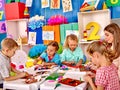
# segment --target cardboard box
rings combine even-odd
[[[50,33],[49,34],[50,31],[53,32],[54,35],[52,36],[54,37],[53,40],[58,41],[56,42],[60,43],[60,26],[58,25],[51,25],[53,26],[49,25],[46,25],[42,27],[43,33],[45,32],[47,33],[47,31],[49,35]],[[51,41],[53,41],[48,38],[48,40],[44,40],[43,43],[46,44],[47,44]],[[43,34],[43,35],[44,35],[45,34]],[[42,35],[42,37],[43,37],[43,36]],[[48,37],[49,37],[49,36],[48,35]]]
[[[25,4],[20,2],[16,2],[14,3],[9,3],[5,4],[5,10],[6,20],[17,19],[25,18],[24,17]]]
[[[64,24],[60,25],[60,34],[61,44],[63,44],[65,40],[66,36],[66,32],[69,30],[73,32],[74,34],[74,31],[78,31],[78,23],[71,23],[69,24]]]

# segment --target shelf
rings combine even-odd
[[[16,40],[20,37],[19,36],[23,37],[27,37],[27,25],[28,19],[15,19],[11,20],[6,20],[6,26],[7,30],[5,31],[7,31],[7,35],[12,37],[12,38]]]
[[[11,20],[5,20],[8,21],[28,21],[28,19],[13,19]]]
[[[79,36],[81,42],[84,36],[83,35],[83,31],[86,30],[86,26],[90,23],[93,22],[97,23],[100,27],[98,31],[100,31],[96,34],[99,35],[101,40],[102,36],[104,36],[104,32],[103,31],[105,26],[107,26],[111,21],[110,14],[110,10],[108,9],[104,9],[106,10],[98,10],[86,12],[78,12],[78,20],[79,32],[80,36],[79,34],[80,38]],[[95,28],[91,26],[89,30],[87,30],[87,37],[89,37],[89,36],[94,29]]]
[[[79,44],[89,44],[95,41],[99,41],[98,40],[94,40],[92,41],[80,41]]]

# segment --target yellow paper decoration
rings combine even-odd
[[[3,11],[0,11],[0,20],[2,20],[3,15]]]
[[[33,61],[27,61],[26,64],[27,69],[28,68],[33,66],[33,64],[34,66]]]
[[[103,9],[107,9],[107,6],[105,2],[103,4]]]

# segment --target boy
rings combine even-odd
[[[2,83],[3,83],[3,80],[8,81],[17,79],[22,78],[26,76],[26,73],[24,72],[17,71],[16,69],[10,66],[11,61],[10,58],[14,55],[16,50],[17,50],[18,46],[18,45],[13,39],[9,38],[4,38],[6,39],[3,39],[1,43],[0,58],[0,83]],[[10,76],[10,71],[12,71],[16,73],[16,76]],[[1,84],[0,87],[3,87],[3,85]]]

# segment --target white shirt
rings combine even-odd
[[[10,69],[11,69],[10,64],[10,58],[9,58],[6,56],[0,51],[0,83],[2,83],[4,78],[7,77],[9,77]]]

